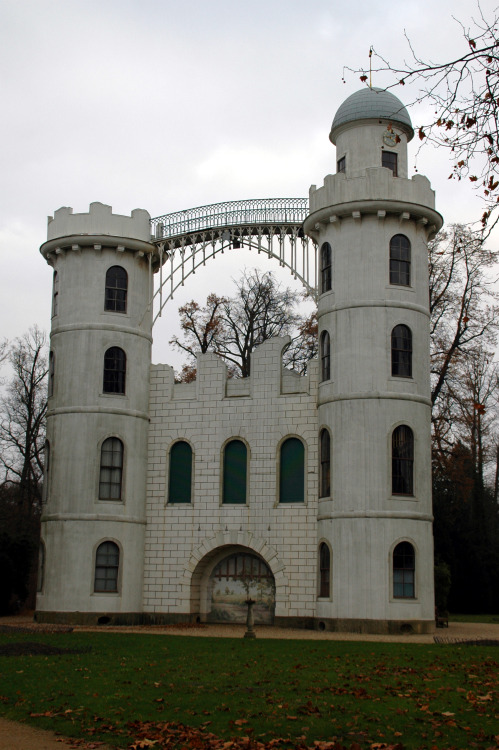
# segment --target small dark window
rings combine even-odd
[[[118,545],[113,542],[108,541],[99,545],[96,552],[95,568],[94,589],[95,592],[118,592],[119,553]]]
[[[401,377],[412,377],[412,334],[410,329],[404,325],[398,325],[393,328],[391,335],[391,365],[392,376]]]
[[[401,542],[395,548],[393,555],[393,594],[394,598],[415,598],[415,554],[413,546],[408,542]]]
[[[390,239],[390,284],[410,286],[411,280],[411,246],[407,237],[401,234],[397,234]]]
[[[247,448],[243,441],[239,440],[232,440],[224,447],[223,464],[223,504],[246,504]]]
[[[392,432],[392,494],[413,495],[414,442],[414,438],[412,430],[406,425],[401,425]]]
[[[331,245],[327,242],[322,244],[320,253],[321,273],[321,293],[323,293],[331,290],[332,286],[332,256]]]
[[[113,266],[106,272],[105,301],[104,310],[122,313],[126,313],[127,305],[127,298],[128,276],[126,270],[119,266]]]
[[[289,438],[281,444],[280,459],[280,463],[279,502],[284,503],[304,502],[304,446],[300,439],[294,438]]]
[[[344,173],[346,170],[346,156],[342,156],[337,162],[337,172],[340,173]]]
[[[329,380],[331,375],[330,364],[330,337],[328,331],[323,331],[321,335],[320,344],[321,370],[321,381]]]
[[[330,450],[330,436],[327,429],[323,429],[320,434],[320,497],[326,497],[330,496],[330,467],[331,463]]]
[[[55,364],[55,356],[53,351],[49,351],[49,362],[48,385],[48,397],[52,397],[54,393]]]
[[[169,460],[169,480],[168,503],[191,503],[192,471],[192,450],[190,445],[184,441],[179,441],[174,443],[170,451]]]
[[[99,499],[104,500],[121,500],[122,492],[123,454],[124,453],[122,441],[114,437],[105,440],[102,445],[101,450],[99,493]]]
[[[105,352],[104,359],[103,389],[104,393],[108,393],[125,394],[126,363],[126,356],[124,351],[118,347],[112,347]]]
[[[37,583],[37,593],[42,593],[44,584],[45,562],[45,546],[44,541],[40,540],[38,555],[38,560]]]
[[[53,287],[52,310],[52,317],[58,316],[58,306],[59,284],[59,279],[57,271],[54,271],[53,278]]]
[[[48,501],[49,493],[50,476],[51,468],[50,445],[49,441],[46,439],[44,447],[44,472],[43,476],[42,499],[42,504],[44,504]]]
[[[319,597],[330,597],[330,551],[328,545],[324,542],[320,544],[319,551],[319,571],[320,575],[319,582]]]
[[[397,157],[398,157],[397,153],[385,151],[383,149],[382,154],[382,166],[387,168],[391,170],[393,174],[393,176],[397,177]]]

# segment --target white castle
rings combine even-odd
[[[70,208],[60,208],[48,223],[48,238],[40,251],[54,270],[45,490],[42,521],[41,572],[36,618],[44,622],[157,623],[245,621],[247,598],[253,598],[256,623],[363,632],[432,632],[434,625],[433,554],[430,451],[428,241],[442,225],[429,181],[421,174],[408,179],[407,144],[414,134],[408,112],[392,93],[366,88],[350,96],[337,111],[329,138],[336,145],[337,171],[319,189],[312,185],[303,232],[317,244],[319,264],[318,305],[320,355],[301,377],[283,367],[281,355],[289,339],[270,339],[252,354],[250,377],[228,380],[225,363],[212,353],[198,356],[196,382],[176,384],[172,367],[151,364],[152,322],[152,277],[164,261],[152,236],[149,213],[136,209],[129,217],[113,214],[110,207],[94,202],[88,214],[74,214]]]

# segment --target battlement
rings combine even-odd
[[[72,207],[62,207],[55,211],[53,217],[49,216],[48,221],[47,240],[52,240],[68,236],[81,235],[105,235],[135,239],[149,242],[151,238],[150,221],[150,214],[145,209],[133,209],[130,216],[113,214],[112,207],[98,202],[90,203],[89,213],[73,213]]]

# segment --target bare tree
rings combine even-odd
[[[23,511],[29,513],[41,502],[41,481],[43,474],[43,455],[45,436],[45,423],[47,404],[47,378],[46,335],[35,325],[22,337],[15,340],[10,350],[8,358],[14,373],[6,388],[6,393],[0,401],[0,462],[4,468],[4,481],[17,485],[19,504]]]
[[[244,377],[250,375],[250,357],[256,347],[271,337],[296,334],[298,340],[302,342],[307,322],[295,311],[302,295],[288,288],[281,288],[271,273],[262,273],[255,269],[245,273],[236,283],[236,294],[231,298],[209,295],[205,306],[201,307],[193,301],[179,309],[183,340],[175,336],[170,343],[186,352],[194,358],[197,352],[212,351],[225,359],[229,368],[229,374]],[[193,379],[193,366],[186,365],[181,378],[186,382]],[[292,367],[294,362],[303,366],[304,355],[296,352],[288,359]],[[315,350],[310,345],[310,335],[305,344],[312,356]],[[304,331],[298,330],[301,325]]]
[[[456,41],[456,55],[450,59],[437,62],[421,57],[416,51],[410,39],[406,36],[410,53],[408,61],[393,63],[372,48],[370,54],[374,60],[373,73],[393,76],[395,80],[387,89],[414,83],[418,91],[408,106],[423,102],[430,105],[431,119],[417,125],[416,129],[420,140],[448,149],[453,164],[450,178],[467,179],[479,189],[485,203],[481,221],[483,227],[492,226],[499,220],[488,221],[498,205],[499,191],[498,167],[499,157],[499,39],[498,31],[499,10],[495,9],[487,18],[478,4],[475,17],[465,24],[457,20],[461,36],[461,45]],[[362,82],[368,82],[370,73],[364,69],[358,69]]]

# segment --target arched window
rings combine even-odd
[[[227,443],[224,449],[223,462],[223,493],[222,500],[224,504],[242,504],[246,503],[247,461],[247,449],[244,442],[236,439]]]
[[[44,446],[44,469],[43,476],[42,499],[42,504],[45,504],[47,502],[49,494],[50,472],[51,467],[50,464],[51,459],[50,456],[50,444],[48,440],[46,440]]]
[[[105,297],[105,303],[104,310],[122,313],[126,313],[127,305],[127,298],[128,276],[126,270],[120,266],[113,266],[108,269],[106,274]]]
[[[411,247],[410,242],[407,237],[401,234],[397,234],[390,239],[390,284],[399,285],[410,286],[411,282]]]
[[[37,594],[43,591],[44,582],[45,566],[45,545],[42,539],[41,541],[40,539],[38,559],[37,584]]]
[[[398,543],[393,552],[393,598],[415,598],[415,552],[413,546],[408,541]]]
[[[331,375],[330,364],[330,337],[328,331],[323,331],[321,335],[320,344],[321,370],[321,381],[329,380]]]
[[[297,438],[292,437],[284,441],[281,446],[280,455],[280,471],[279,494],[279,503],[285,503],[304,502],[304,444]]]
[[[99,492],[99,499],[104,500],[122,500],[122,488],[123,456],[124,450],[122,441],[114,436],[105,440],[102,444],[101,450]]]
[[[328,429],[322,429],[320,435],[320,498],[330,496],[330,466],[331,462],[330,453],[330,435]]]
[[[330,597],[330,576],[331,560],[330,551],[329,547],[326,543],[322,542],[319,547],[319,597]]]
[[[322,244],[320,254],[321,280],[321,294],[332,289],[332,253],[330,244],[326,242]]]
[[[104,359],[103,388],[104,393],[110,393],[125,394],[126,363],[126,356],[124,351],[118,347],[112,347],[105,352]]]
[[[100,544],[96,551],[95,566],[94,592],[118,592],[118,585],[119,561],[120,555],[118,545],[113,542],[108,541]]]
[[[53,276],[53,287],[52,310],[52,317],[58,316],[58,305],[59,283],[59,279],[57,271],[54,271]]]
[[[192,450],[190,445],[185,441],[178,441],[171,446],[169,457],[169,475],[168,498],[168,503],[191,503],[192,472]]]
[[[48,397],[52,397],[54,393],[55,364],[55,356],[53,351],[49,351],[49,361],[48,384]]]
[[[405,325],[398,325],[393,328],[391,335],[391,370],[392,376],[401,377],[412,377],[412,331]]]
[[[407,425],[401,425],[394,430],[392,434],[392,494],[413,495],[414,446],[414,438],[412,430]]]

